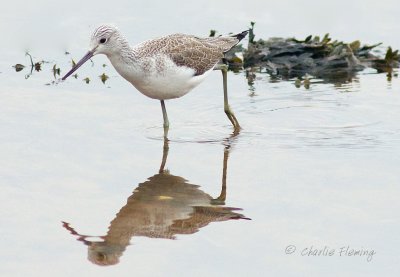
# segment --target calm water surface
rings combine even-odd
[[[162,139],[162,117],[159,103],[141,95],[117,74],[104,57],[96,57],[78,71],[79,77],[57,85],[45,85],[53,80],[51,69],[55,62],[65,73],[72,57],[76,60],[85,52],[92,25],[106,21],[116,22],[132,41],[139,41],[153,36],[177,31],[206,34],[211,27],[226,32],[244,29],[252,19],[259,21],[259,37],[303,35],[330,31],[333,37],[349,40],[357,33],[359,38],[371,43],[382,41],[400,49],[399,39],[392,34],[396,12],[392,1],[381,1],[381,5],[354,1],[344,13],[346,19],[333,17],[331,21],[321,21],[322,14],[337,14],[343,1],[325,6],[319,2],[309,1],[309,6],[293,7],[287,3],[249,1],[248,5],[225,1],[218,4],[206,0],[200,9],[174,1],[156,11],[147,4],[122,1],[115,9],[120,15],[116,21],[111,14],[96,6],[86,15],[73,2],[63,10],[66,20],[56,21],[61,12],[53,2],[45,1],[17,17],[15,3],[7,4],[1,22],[10,27],[4,31],[16,38],[14,42],[4,42],[0,64],[0,200],[1,276],[229,276],[397,276],[400,271],[398,264],[400,220],[399,214],[400,176],[398,169],[400,161],[400,79],[366,70],[347,81],[330,83],[313,79],[309,89],[295,87],[294,80],[282,81],[260,73],[250,86],[243,72],[229,74],[230,103],[244,129],[237,137],[231,137],[232,128],[223,111],[222,79],[219,72],[213,73],[205,82],[184,98],[166,103],[171,124],[168,153]],[[30,64],[24,54],[26,41],[35,60],[47,60],[41,72],[35,72],[25,81],[29,68],[17,73],[11,66],[17,63]],[[18,31],[27,19],[35,19],[26,30],[26,40]],[[381,24],[381,29],[373,25],[367,33],[361,24],[370,20]],[[279,24],[279,13],[287,13],[290,22]],[[98,76],[104,72],[111,78],[103,85]],[[383,9],[377,18],[372,17],[377,7]],[[354,30],[346,29],[343,20],[353,25]],[[165,15],[187,13],[172,19]],[[81,80],[86,77],[92,80],[88,85]],[[302,24],[290,24],[293,18]]]

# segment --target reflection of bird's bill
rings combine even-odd
[[[111,244],[106,242],[94,242],[89,246],[88,251],[88,260],[97,265],[104,266],[114,265],[119,263],[119,260],[125,250],[125,246]]]
[[[73,73],[82,65],[88,60],[94,56],[93,51],[88,51],[82,59],[63,77],[62,78],[63,81],[67,78]]]

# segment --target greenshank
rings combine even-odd
[[[164,100],[178,98],[184,95],[201,83],[212,70],[221,70],[223,76],[224,110],[236,133],[240,130],[240,125],[228,103],[227,80],[227,65],[219,63],[224,57],[225,53],[229,51],[247,35],[248,30],[235,35],[202,38],[191,35],[174,34],[146,41],[131,47],[126,39],[117,28],[111,25],[100,25],[94,32],[91,37],[89,52],[61,79],[64,80],[73,73],[89,59],[98,54],[105,54],[119,74],[128,81],[143,94],[151,98],[160,100],[164,123],[164,137],[167,138],[169,123]]]

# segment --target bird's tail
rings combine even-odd
[[[242,32],[231,36],[234,37],[238,39],[240,42],[243,38],[247,37],[246,36],[249,32],[249,30],[246,30]]]
[[[249,30],[247,30],[240,33],[226,37],[219,37],[216,39],[220,42],[217,42],[222,46],[220,46],[224,53],[228,52],[230,50],[236,45],[248,34]]]

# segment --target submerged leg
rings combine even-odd
[[[217,65],[219,66],[214,69],[218,69],[221,70],[223,76],[223,80],[224,100],[224,110],[228,118],[231,122],[234,128],[234,132],[237,133],[240,131],[240,127],[239,123],[229,105],[228,100],[227,81],[227,73],[228,69],[227,65],[223,64],[224,65]]]
[[[159,171],[159,173],[163,173],[164,171],[164,170],[166,163],[168,155],[169,149],[169,144],[168,139],[164,138],[163,153],[161,165]]]
[[[167,114],[165,106],[164,100],[160,100],[162,109],[164,124],[163,122],[164,132],[164,139],[167,139],[169,127],[169,123]]]

